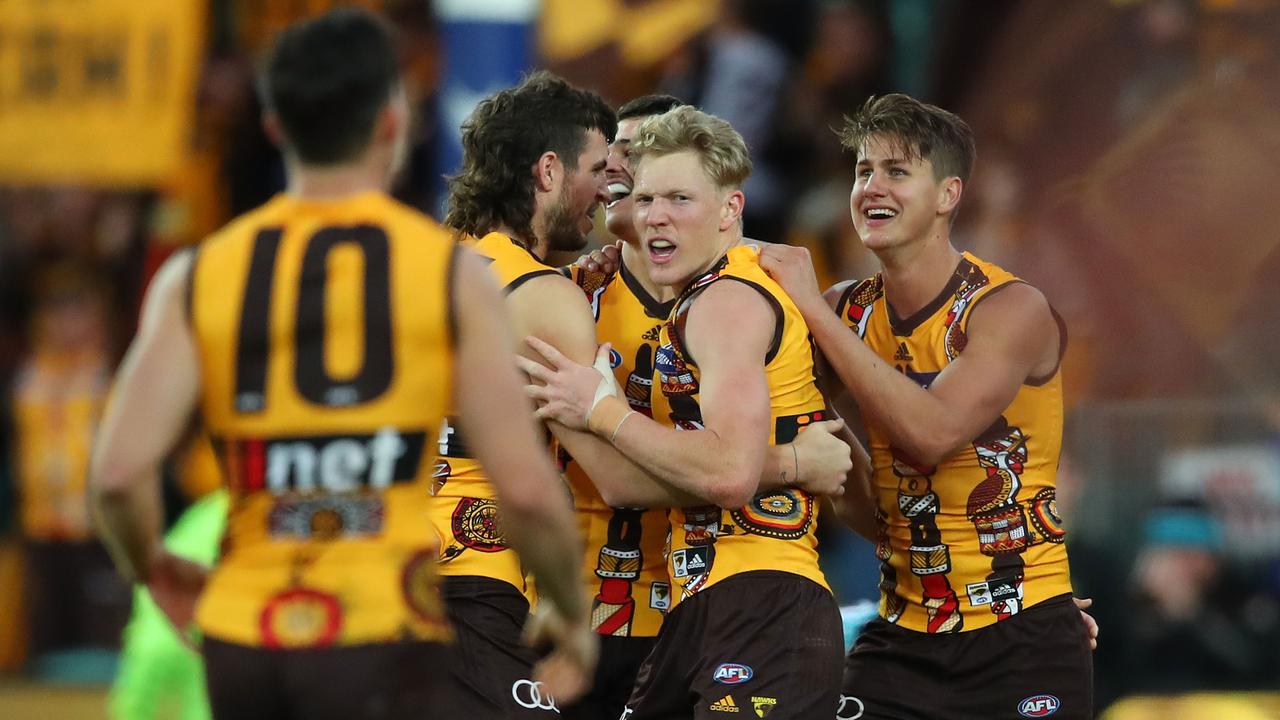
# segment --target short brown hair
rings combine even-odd
[[[842,146],[857,153],[866,141],[876,135],[885,135],[899,142],[908,159],[921,158],[931,162],[936,180],[955,176],[968,183],[976,155],[975,141],[969,125],[957,115],[930,104],[924,103],[904,94],[896,93],[879,97],[871,96],[855,114],[845,117],[845,125],[838,133]]]
[[[630,147],[635,163],[648,155],[662,156],[686,151],[695,152],[706,175],[720,188],[740,189],[753,167],[743,137],[725,120],[686,105],[648,118],[637,128]]]

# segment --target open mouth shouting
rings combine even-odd
[[[665,264],[670,261],[676,250],[676,246],[670,239],[660,236],[656,237],[650,238],[646,241],[646,247],[650,261],[658,265]]]
[[[609,199],[606,208],[612,208],[616,203],[630,195],[632,191],[632,187],[628,184],[620,180],[610,181],[607,187],[608,195]]]

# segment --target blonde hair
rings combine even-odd
[[[743,138],[728,122],[690,106],[681,106],[647,119],[637,128],[630,146],[634,163],[647,156],[661,156],[688,151],[697,154],[704,172],[720,188],[740,189],[752,169],[752,163]]]

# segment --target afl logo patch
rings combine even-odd
[[[779,492],[756,495],[744,508],[731,511],[732,518],[747,532],[783,540],[793,540],[802,537],[808,531],[813,515],[813,500],[806,494],[792,490],[786,490]]]
[[[1018,703],[1018,711],[1023,717],[1036,718],[1047,717],[1054,714],[1060,707],[1060,702],[1057,697],[1047,694],[1041,694],[1026,698]]]
[[[477,498],[461,498],[452,515],[452,532],[457,541],[468,548],[483,552],[496,552],[507,549],[499,526],[496,505],[493,500]]]
[[[753,670],[748,666],[737,663],[723,663],[716,668],[713,674],[713,680],[718,683],[730,685],[736,685],[750,680],[753,676]]]
[[[341,626],[342,613],[340,604],[336,597],[319,591],[305,588],[294,588],[278,594],[268,601],[260,615],[260,629],[266,647],[278,649],[328,647],[336,638]]]
[[[623,360],[621,354],[616,349],[610,348],[609,357],[609,363],[611,368],[616,368],[622,365]]]

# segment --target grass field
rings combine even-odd
[[[103,720],[107,717],[106,708],[107,687],[98,686],[76,686],[41,684],[19,681],[0,681],[0,718],[7,720]]]

